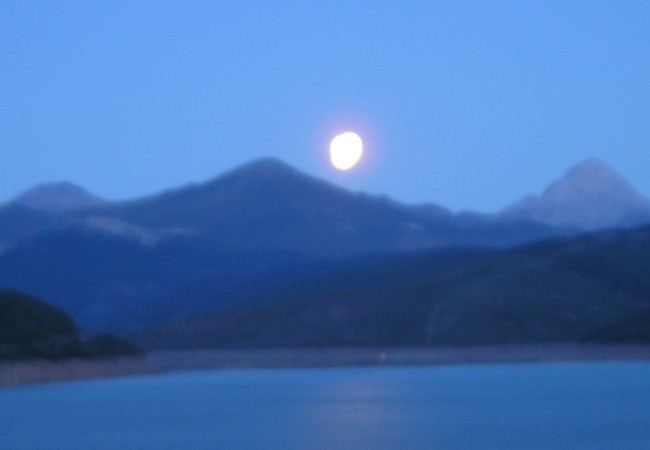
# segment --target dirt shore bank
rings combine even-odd
[[[58,381],[97,378],[152,373],[158,370],[157,366],[147,358],[137,357],[123,357],[114,359],[82,360],[77,359],[57,362],[40,360],[28,361],[4,362],[0,363],[0,386],[11,386]]]

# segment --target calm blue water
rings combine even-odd
[[[64,449],[118,448],[123,449],[215,449],[374,449],[491,448],[498,449],[547,448],[650,448],[650,362],[621,362],[617,363],[573,363],[375,368],[205,371],[0,389],[0,447],[15,449],[57,448]]]

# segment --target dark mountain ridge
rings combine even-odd
[[[47,232],[61,225],[62,222],[60,218],[48,213],[40,211],[36,211],[16,204],[11,204],[0,208],[0,254],[5,249],[22,241],[34,235]]]
[[[243,248],[264,248],[330,256],[367,252],[455,245],[508,245],[540,238],[558,231],[526,221],[501,221],[488,218],[467,221],[436,205],[408,206],[384,197],[351,192],[300,172],[277,160],[265,158],[241,167],[204,184],[194,185],[136,201],[96,210],[95,214],[106,214],[150,229],[173,228],[189,230],[211,236],[220,243]]]
[[[628,328],[646,323],[650,305],[650,227],[632,230],[615,230],[572,238],[555,239],[504,250],[427,251],[397,255],[376,255],[342,263],[336,268],[330,267],[297,284],[275,292],[250,304],[148,329],[135,338],[142,345],[149,348],[247,347],[297,347],[403,345],[410,346],[512,344],[596,341],[615,326],[618,331],[628,319],[638,317]]]
[[[254,287],[261,286],[277,271],[325,258],[455,247],[506,247],[554,236],[575,233],[574,229],[548,226],[530,221],[469,214],[455,214],[435,205],[410,206],[379,196],[351,192],[300,172],[277,160],[265,158],[238,168],[205,183],[191,185],[129,202],[106,203],[54,213],[34,210],[15,204],[0,208],[0,217],[8,220],[0,227],[3,249],[0,253],[0,285],[45,298],[69,312],[83,326],[92,330],[126,330],[247,301],[255,296]]]
[[[174,235],[164,237],[157,241],[150,241],[114,233],[110,233],[80,223],[68,226],[57,231],[37,236],[7,251],[0,256],[0,284],[43,298],[48,298],[53,304],[71,313],[83,327],[92,331],[108,330],[117,331],[136,328],[152,322],[200,311],[200,299],[188,298],[179,300],[173,305],[159,303],[172,293],[187,285],[206,279],[222,281],[245,275],[252,277],[272,268],[293,262],[303,261],[304,257],[286,252],[268,251],[261,249],[244,250],[221,245],[209,239],[194,236]],[[227,293],[234,288],[228,289],[233,283],[220,283]]]

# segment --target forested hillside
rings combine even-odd
[[[277,287],[251,304],[149,329],[138,337],[138,342],[147,347],[234,347],[378,345],[462,345],[573,342],[604,339],[646,323],[650,304],[650,227],[633,230],[609,231],[573,238],[549,240],[508,250],[454,250],[368,256],[317,271],[293,284]]]
[[[40,300],[26,296],[14,291],[0,290],[0,360],[50,359],[55,360],[74,358],[91,358],[108,357],[126,354],[140,354],[138,350],[130,344],[115,336],[104,334],[87,339],[79,330],[72,319],[66,313]]]

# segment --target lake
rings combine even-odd
[[[58,448],[65,449],[144,448],[161,449],[387,449],[478,448],[511,449],[534,448],[650,448],[650,362],[567,362],[563,363],[461,365],[408,367],[197,371],[0,389],[0,447],[15,449]]]

